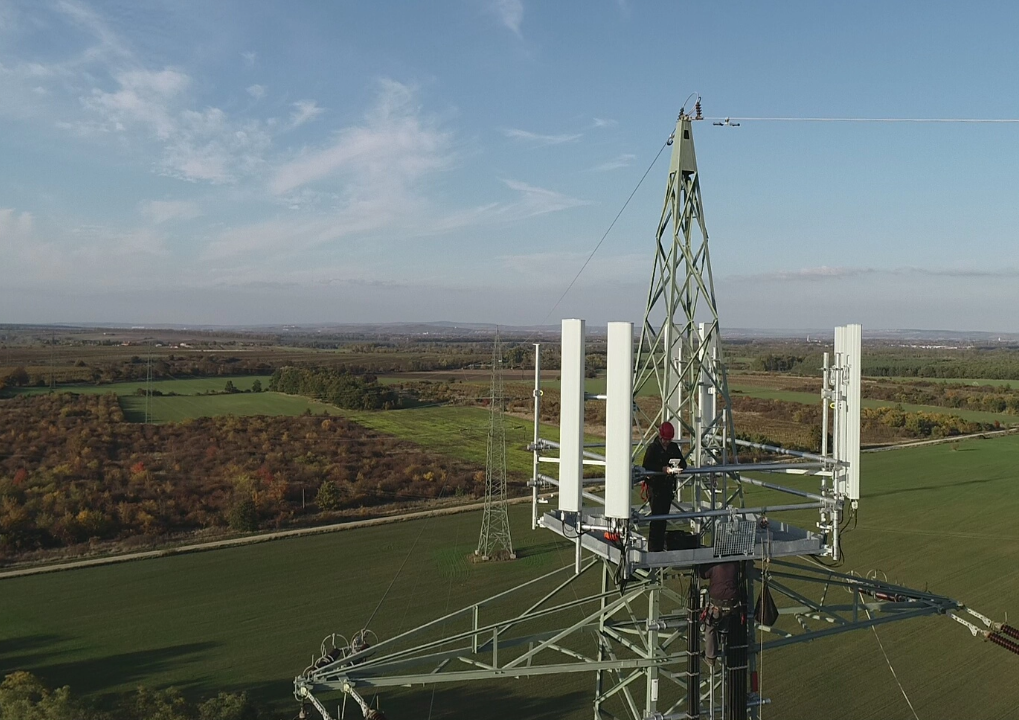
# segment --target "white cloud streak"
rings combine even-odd
[[[553,135],[536,133],[520,129],[512,128],[503,128],[502,133],[508,138],[536,146],[549,146],[575,142],[583,136],[582,134],[563,134]]]
[[[917,276],[922,277],[988,279],[1009,279],[1019,277],[1019,268],[929,268],[914,266],[905,266],[894,268],[820,266],[793,270],[779,270],[743,275],[733,275],[732,279],[750,280],[754,281],[811,282],[852,278],[891,276]]]
[[[524,10],[522,0],[490,0],[488,7],[498,20],[503,25],[519,37],[521,37],[521,25],[523,20]]]
[[[438,129],[435,121],[421,116],[414,100],[415,89],[392,80],[382,80],[375,106],[367,113],[363,124],[339,131],[333,142],[324,147],[310,151],[278,168],[270,183],[272,194],[282,195],[305,185],[338,176],[351,177],[355,186],[375,185],[381,191],[386,184],[404,185],[426,173],[446,167],[451,159],[449,134]]]
[[[621,154],[614,159],[590,168],[589,172],[604,172],[631,166],[635,157],[633,154]]]
[[[291,115],[291,127],[296,128],[316,118],[323,113],[323,109],[317,106],[316,102],[312,100],[303,100],[293,103],[294,110]]]
[[[175,220],[187,220],[199,217],[202,213],[197,203],[192,201],[175,201],[147,200],[139,203],[138,208],[140,215],[154,224],[160,224]]]
[[[256,100],[260,100],[264,98],[266,94],[266,87],[262,85],[258,84],[253,84],[246,89],[247,93]]]

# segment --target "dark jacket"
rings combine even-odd
[[[668,466],[671,459],[678,459],[680,467],[684,470],[687,466],[682,452],[676,443],[671,441],[664,448],[659,440],[655,439],[647,448],[643,459],[642,466],[647,471],[659,474],[648,478],[649,484],[656,491],[671,491],[674,495],[676,484],[675,476],[664,474],[664,468]]]
[[[719,563],[699,566],[698,573],[701,578],[709,580],[708,593],[710,599],[718,601],[734,601],[739,597],[738,562],[723,562]]]

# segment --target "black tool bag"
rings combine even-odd
[[[763,581],[762,589],[756,602],[754,616],[756,623],[760,625],[771,626],[776,622],[779,616],[779,612],[769,588],[769,583],[766,574]]]

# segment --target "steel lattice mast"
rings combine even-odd
[[[475,555],[483,560],[516,558],[513,549],[506,501],[507,497],[506,441],[505,428],[505,398],[502,373],[503,362],[501,345],[497,329],[494,343],[492,361],[492,374],[490,398],[490,418],[487,449],[485,504],[479,542]]]
[[[657,413],[637,412],[637,421],[644,444],[654,436],[657,425],[667,420],[676,425],[677,439],[688,440],[690,461],[695,465],[726,464],[735,458],[725,366],[721,361],[718,316],[692,131],[693,117],[681,112],[671,140],[673,146],[663,209],[656,233],[657,247],[635,365],[634,396],[650,385],[662,400]]]
[[[646,475],[640,466],[610,477],[608,432],[605,457],[577,445],[575,458],[566,453],[562,422],[559,443],[538,438],[541,377],[536,367],[533,517],[535,524],[576,545],[576,565],[563,567],[375,644],[322,645],[321,655],[294,680],[295,697],[313,705],[324,720],[334,720],[316,694],[339,691],[356,702],[366,720],[385,717],[365,700],[367,694],[393,687],[589,674],[594,678],[593,718],[601,720],[753,720],[765,702],[754,680],[757,659],[763,651],[931,614],[951,617],[974,634],[1019,654],[1019,629],[989,619],[953,599],[823,567],[815,559],[840,557],[838,531],[846,504],[860,497],[849,472],[858,468],[858,424],[861,326],[836,328],[834,366],[825,365],[822,400],[833,411],[836,448],[816,455],[734,439],[725,369],[720,357],[718,321],[689,115],[681,113],[676,126],[665,204],[658,227],[654,268],[634,371],[633,399],[651,383],[662,400],[660,410],[635,414],[645,442],[661,420],[672,420],[689,450],[690,462],[667,520],[686,528],[695,542],[652,552],[642,531],[652,520],[633,499],[633,483]],[[499,338],[494,353],[485,513],[477,555],[490,557],[501,547],[511,551],[505,500],[505,439]],[[743,612],[729,615],[718,666],[702,663],[700,611],[709,597],[693,568],[718,562],[739,563],[743,577]],[[563,371],[567,346],[579,362],[560,375],[561,388],[571,387],[580,408],[561,403],[560,414],[576,413],[569,427],[583,437],[583,321],[566,320],[563,327]],[[794,474],[821,480],[817,494],[736,473]],[[745,507],[740,494],[727,495],[725,483],[729,477],[770,492],[767,506]],[[756,584],[765,582],[776,599],[776,616],[759,625],[752,611]],[[792,460],[736,464],[736,445],[786,453]],[[771,519],[776,513],[819,510],[818,532]],[[596,477],[585,485],[583,467],[604,467],[605,496],[595,494]],[[631,496],[622,515],[610,512],[610,485]],[[560,508],[539,512],[538,490],[557,492]],[[559,478],[538,471],[540,461],[559,466]],[[623,354],[622,377],[629,381],[630,358]],[[614,353],[609,332],[608,366],[621,354]],[[618,424],[632,443],[629,422]],[[631,387],[621,390],[628,411]],[[617,398],[609,382],[604,399]]]

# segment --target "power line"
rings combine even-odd
[[[954,123],[977,124],[1019,124],[1019,118],[905,118],[831,117],[739,117],[732,116],[728,117],[706,118],[704,120],[717,121],[764,122],[839,122],[862,123]]]
[[[664,150],[669,144],[667,140],[662,146],[614,218],[571,282],[550,310],[540,325],[545,325],[553,313],[572,288],[601,246],[608,235],[651,170]]]

